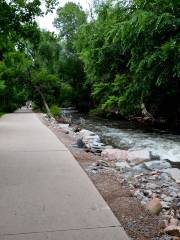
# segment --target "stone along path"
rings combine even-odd
[[[87,176],[67,149],[46,126],[43,125],[34,113],[15,113],[3,116],[0,120],[0,240],[44,240],[48,239],[53,240],[127,240],[128,238],[126,234],[116,218]]]

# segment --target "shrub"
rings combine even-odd
[[[50,108],[50,111],[52,115],[55,119],[58,119],[60,116],[60,112],[61,112],[60,108],[56,105],[52,105]]]
[[[67,83],[63,83],[61,84],[60,97],[60,102],[64,107],[68,107],[74,105],[75,99],[76,101],[76,96],[74,88],[69,84]]]
[[[105,112],[99,105],[99,107],[92,109],[89,111],[89,116],[92,117],[101,117],[105,116]]]
[[[34,112],[41,112],[41,108],[35,103],[33,101],[32,106],[32,108]]]
[[[0,112],[0,117],[1,117],[5,114],[3,112]]]

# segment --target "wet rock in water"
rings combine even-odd
[[[155,198],[151,200],[148,205],[147,208],[148,209],[150,213],[154,214],[158,214],[157,215],[161,212],[162,207],[161,202],[159,198]]]
[[[163,160],[160,160],[156,161],[144,162],[144,167],[148,169],[149,170],[157,170],[166,169],[171,167],[170,163],[166,162],[168,161]]]
[[[112,161],[121,160],[127,160],[128,158],[128,151],[124,150],[116,149],[106,149],[102,151],[101,156],[108,160]]]
[[[166,160],[170,163],[173,168],[179,168],[180,170],[180,160],[179,159],[175,160],[171,159]]]
[[[160,160],[160,156],[158,155],[156,155],[150,151],[149,154],[150,152],[150,156],[151,160]]]
[[[84,129],[83,129],[79,132],[80,136],[85,137],[95,136],[96,134],[94,132]]]
[[[150,161],[151,159],[150,152],[148,151],[140,150],[138,151],[129,151],[128,154],[128,161],[132,167],[133,166],[134,166],[142,163],[146,161]]]
[[[69,128],[69,124],[59,124],[59,122],[56,126],[56,128],[60,128],[64,130],[64,131],[68,131],[68,133],[70,129]]]
[[[99,153],[99,155],[102,151],[104,147],[104,144],[94,141],[92,142],[86,143],[86,147],[91,151],[89,152],[96,153],[94,154]]]
[[[115,167],[116,169],[121,171],[124,172],[129,171],[131,168],[129,164],[125,161],[121,161],[123,162],[119,162],[115,163]]]
[[[73,132],[75,132],[76,133],[81,131],[82,130],[79,126],[75,126],[74,128],[73,126]]]
[[[94,153],[101,153],[102,151],[105,147],[105,145],[100,141],[100,137],[94,133],[88,130],[82,129],[84,130],[82,130],[78,133],[80,137],[81,137],[84,144],[87,149],[87,151]]]
[[[79,148],[84,148],[85,146],[85,145],[82,139],[80,138],[81,139],[77,139],[76,143]]]
[[[163,169],[163,173],[164,172],[168,173],[173,180],[175,180],[175,182],[179,184],[180,182],[180,169],[176,168],[171,168],[167,169]]]

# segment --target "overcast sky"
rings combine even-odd
[[[54,28],[52,23],[56,15],[56,11],[54,11],[54,13],[49,14],[42,18],[41,16],[41,18],[37,18],[37,21],[40,27],[40,28],[48,30],[52,32],[56,32],[56,29]],[[91,2],[91,0],[71,0],[71,2],[80,3],[80,5],[84,8],[82,9],[87,10],[89,7],[88,2]],[[66,3],[70,1],[68,0],[59,0],[60,4],[60,6],[62,6]]]

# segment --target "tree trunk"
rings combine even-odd
[[[49,117],[52,117],[52,115],[50,111],[49,107],[44,96],[42,92],[37,85],[36,87],[35,85],[35,88],[40,95],[41,97],[46,110]]]

